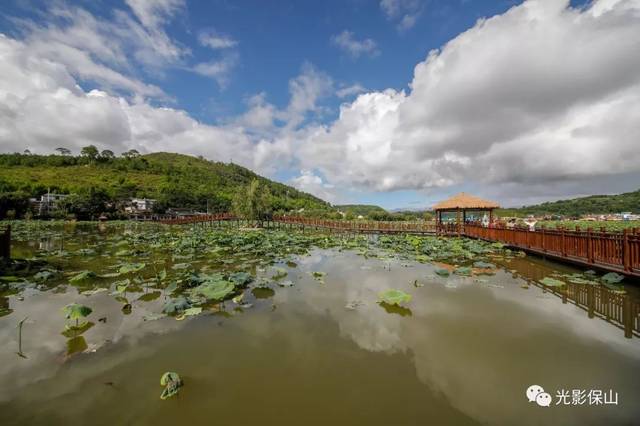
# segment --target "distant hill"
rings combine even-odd
[[[262,177],[242,166],[211,161],[186,155],[170,153],[158,153],[117,157],[110,153],[91,156],[0,154],[0,194],[24,194],[34,197],[49,191],[63,193],[100,193],[104,199],[115,200],[133,197],[144,197],[157,199],[162,207],[184,207],[204,211],[209,204],[210,211],[229,211],[235,193],[254,179],[258,179],[270,188],[274,210],[289,211],[303,208],[307,211],[334,211],[327,202],[289,186]]]
[[[632,192],[615,195],[596,195],[566,200],[562,200],[517,208],[509,209],[500,209],[497,213],[502,216],[546,215],[546,214],[570,216],[579,216],[587,214],[604,214],[625,212],[640,213],[640,189]]]
[[[365,216],[369,216],[373,214],[387,214],[388,212],[380,206],[373,205],[355,204],[347,204],[343,205],[335,205],[334,207],[340,211],[345,213],[350,212],[357,217],[360,215]]]

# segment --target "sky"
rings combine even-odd
[[[133,148],[141,152],[178,152],[241,165],[334,203],[373,203],[389,209],[421,209],[462,190],[497,201],[507,207],[585,195],[631,191],[640,188],[640,0],[529,0],[525,1],[489,0],[192,0],[5,0],[0,11],[0,151],[47,154],[62,146],[76,152],[90,144],[119,153]]]

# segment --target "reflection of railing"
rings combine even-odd
[[[618,232],[612,232],[587,230],[549,229],[542,228],[534,231],[520,228],[510,228],[494,226],[486,227],[474,224],[464,224],[464,235],[471,237],[501,242],[516,247],[540,254],[581,264],[624,273],[630,275],[640,276],[640,234],[637,230]]]
[[[6,258],[6,259],[10,258],[11,240],[11,226],[7,225],[4,230],[0,230],[0,258]]]
[[[532,281],[533,284],[561,298],[563,303],[569,301],[576,306],[588,312],[589,319],[596,316],[617,327],[624,330],[624,336],[630,338],[634,335],[640,338],[640,304],[632,300],[628,295],[615,293],[605,287],[586,284],[578,284],[568,283],[561,287],[548,287],[543,285],[536,281]]]

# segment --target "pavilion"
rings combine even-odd
[[[436,223],[438,231],[445,230],[445,226],[443,226],[443,213],[455,213],[456,217],[456,223],[455,232],[461,235],[464,231],[464,225],[467,220],[467,212],[489,212],[489,223],[493,223],[493,210],[500,207],[498,204],[492,201],[485,200],[475,196],[462,192],[451,197],[434,205],[433,208],[436,213]]]

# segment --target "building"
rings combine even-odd
[[[49,216],[59,210],[59,203],[70,195],[64,194],[60,194],[52,193],[48,192],[48,193],[41,195],[40,198],[31,198],[30,202],[34,211],[40,216]]]
[[[128,204],[124,209],[126,213],[133,214],[138,214],[151,213],[156,202],[156,199],[138,198],[133,198],[126,204]]]

